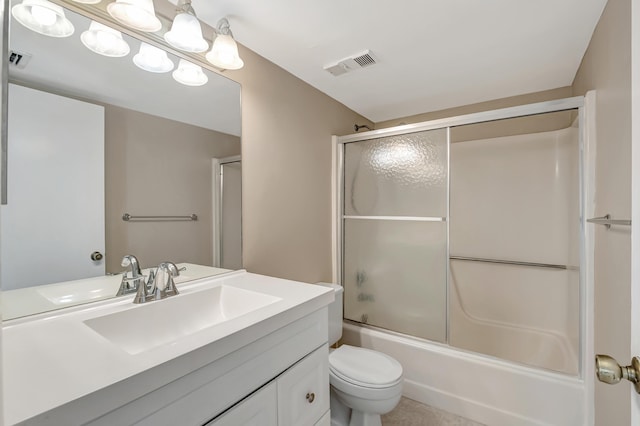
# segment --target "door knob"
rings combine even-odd
[[[630,365],[624,367],[619,365],[615,359],[607,355],[596,355],[595,361],[596,365],[596,374],[599,381],[609,384],[618,384],[622,379],[626,379],[633,383],[637,393],[640,393],[640,358],[634,356]]]
[[[90,257],[92,261],[99,261],[103,259],[103,256],[101,252],[95,251],[90,256]]]

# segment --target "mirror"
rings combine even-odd
[[[9,48],[12,62],[9,66],[8,201],[0,210],[2,264],[0,282],[3,292],[3,319],[7,319],[116,296],[122,276],[121,258],[126,254],[135,255],[144,269],[168,260],[183,266],[182,281],[228,271],[220,258],[237,268],[241,263],[236,246],[233,257],[221,252],[221,236],[224,232],[222,181],[214,172],[229,161],[239,161],[241,118],[239,84],[209,69],[203,70],[209,81],[200,87],[179,84],[170,73],[152,73],[137,67],[131,59],[139,52],[141,41],[123,33],[131,52],[123,57],[105,57],[85,48],[80,35],[90,27],[91,19],[69,10],[63,11],[75,28],[73,36],[62,38],[45,36],[26,28],[10,15]],[[224,216],[232,219],[231,229],[239,229],[239,203],[230,214],[226,207]],[[180,59],[169,52],[168,57],[177,68]]]

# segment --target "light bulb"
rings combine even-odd
[[[119,57],[126,56],[130,50],[129,46],[122,36],[120,32],[112,28],[99,23],[95,21],[92,21],[88,30],[81,34],[81,40],[84,45],[95,53],[110,57]]]
[[[52,37],[67,37],[73,34],[74,30],[74,26],[65,16],[63,8],[46,0],[24,0],[20,3],[16,4],[11,8],[11,12],[14,18],[22,25],[31,30],[44,35]]]
[[[180,83],[185,85],[192,86],[200,86],[206,84],[208,81],[208,77],[204,73],[201,67],[185,60],[180,59],[178,68],[172,73],[173,78]]]
[[[31,9],[31,13],[34,18],[40,25],[47,26],[53,25],[56,22],[57,16],[52,10],[42,6],[34,5]]]
[[[147,32],[154,32],[160,30],[162,26],[160,20],[156,17],[153,0],[117,0],[107,5],[107,10],[110,15],[119,22],[137,30]]]
[[[242,68],[244,64],[238,54],[237,45],[232,36],[224,34],[218,34],[215,39],[211,50],[206,55],[207,60],[214,65],[220,68],[234,70]]]
[[[182,12],[177,14],[172,24],[171,29],[164,36],[165,40],[172,46],[184,51],[191,52],[203,52],[207,50],[209,46],[202,36],[202,32],[200,23],[196,16],[186,12]]]
[[[166,52],[162,50],[143,42],[142,41],[140,48],[139,53],[134,56],[133,61],[136,66],[146,71],[157,73],[163,73],[171,71],[174,67],[174,63],[169,59]]]

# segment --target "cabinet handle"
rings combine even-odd
[[[310,392],[312,393],[306,393],[306,399],[309,403],[313,403],[315,399],[315,393]]]

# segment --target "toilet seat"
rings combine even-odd
[[[343,345],[329,354],[329,367],[331,375],[343,381],[355,386],[371,389],[382,389],[394,387],[402,380],[402,366],[397,360],[385,354],[364,348],[355,347],[347,345]]]

